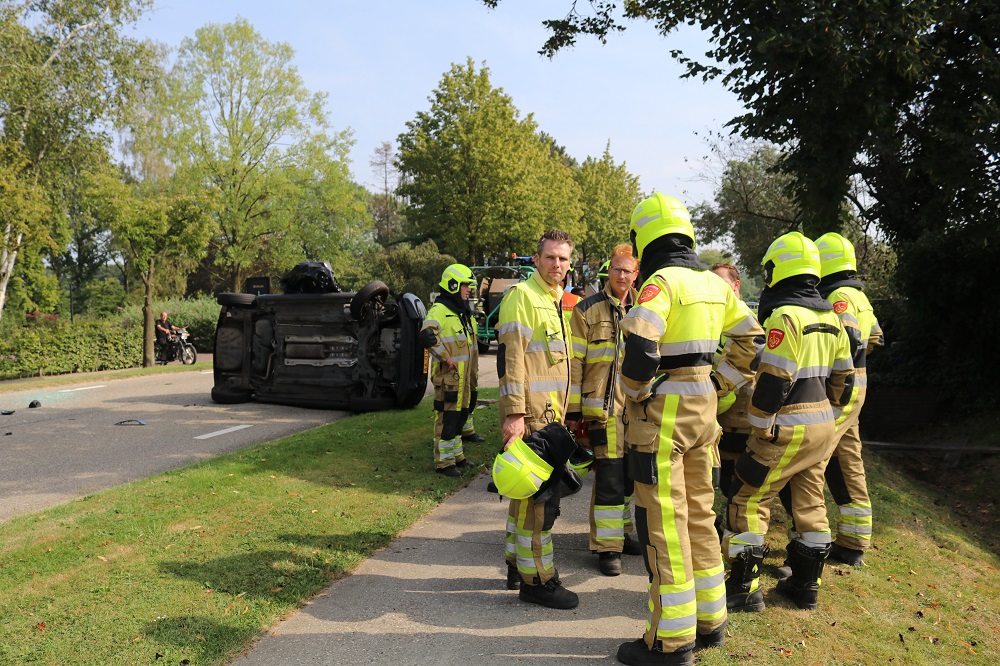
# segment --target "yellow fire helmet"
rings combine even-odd
[[[695,245],[695,234],[688,210],[677,198],[657,193],[638,204],[632,214],[629,229],[640,262],[645,248],[656,238],[673,233],[684,235],[691,240],[693,249]]]
[[[829,232],[817,238],[815,242],[820,254],[820,278],[844,271],[857,271],[856,253],[853,245],[846,237],[834,232]]]
[[[443,273],[439,286],[446,291],[452,294],[457,294],[461,285],[466,284],[471,287],[475,285],[475,280],[473,275],[471,269],[464,265],[456,263],[448,266]]]
[[[780,236],[770,245],[761,262],[764,269],[765,284],[770,287],[787,278],[799,275],[811,275],[820,278],[820,264],[819,251],[813,242],[798,231],[793,231]]]
[[[600,266],[597,273],[597,277],[603,279],[607,279],[609,276],[610,264],[610,260],[608,260],[603,263]]]
[[[526,499],[536,493],[544,482],[552,475],[553,468],[539,456],[521,438],[515,438],[510,444],[507,449],[496,456],[492,469],[492,476],[499,493],[512,499]]]
[[[568,461],[571,468],[577,472],[581,479],[586,476],[594,460],[594,456],[593,452],[581,446],[578,446]]]

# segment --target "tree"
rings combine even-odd
[[[306,205],[315,208],[318,195],[338,193],[321,204],[328,207],[338,195],[348,192],[346,163],[351,141],[349,130],[331,134],[323,94],[308,92],[292,62],[294,52],[288,44],[267,42],[245,19],[239,18],[233,24],[211,24],[197,30],[193,39],[185,39],[170,77],[169,110],[160,140],[168,148],[172,164],[194,183],[207,185],[217,190],[220,202],[215,214],[219,233],[211,241],[214,258],[229,289],[239,291],[244,280],[256,271],[282,271],[302,257],[299,232],[306,227],[297,216]],[[320,184],[326,178],[340,183]],[[304,205],[303,196],[313,201]]]
[[[446,253],[475,264],[489,254],[533,250],[537,239],[547,227],[560,227],[573,234],[581,230],[579,192],[568,167],[562,163],[551,141],[538,135],[532,115],[522,118],[508,95],[490,83],[488,67],[476,68],[471,58],[463,65],[453,65],[430,98],[431,110],[419,112],[399,137],[399,165],[404,181],[398,192],[408,200],[407,221]]]
[[[38,250],[57,252],[66,217],[60,193],[79,165],[107,158],[105,124],[113,120],[136,82],[147,76],[148,46],[123,34],[150,4],[150,0],[113,0],[97,3],[87,0],[63,0],[59,2],[5,2],[0,5],[0,186],[6,190],[0,209],[0,315],[6,302],[7,288],[20,252],[31,243]]]
[[[400,214],[401,204],[395,190],[399,184],[399,172],[397,164],[397,156],[391,141],[383,141],[375,150],[369,164],[379,181],[380,188],[371,195],[369,206],[376,230],[376,240],[381,244],[385,245],[392,242],[400,231]]]
[[[205,244],[212,232],[211,202],[205,197],[169,190],[171,181],[151,180],[133,184],[123,182],[113,174],[93,174],[88,181],[87,199],[93,207],[89,213],[103,221],[112,232],[115,243],[142,281],[144,297],[144,339],[143,366],[148,367],[154,364],[153,340],[155,336],[153,303],[158,283],[158,269],[163,262],[185,258],[193,264],[205,251]]]
[[[609,258],[615,245],[628,242],[628,226],[632,211],[643,198],[638,177],[628,171],[625,164],[616,164],[611,154],[609,141],[600,160],[589,156],[575,172],[576,181],[580,187],[585,235],[579,239],[576,246],[584,264],[589,261],[599,264]]]

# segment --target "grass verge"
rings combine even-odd
[[[412,411],[357,415],[326,426],[87,497],[38,514],[20,517],[0,526],[0,664],[219,664],[239,654],[261,632],[353,568],[453,492],[460,484],[434,473],[429,439],[434,427],[430,400]],[[478,411],[479,430],[492,441],[497,440],[496,408]],[[467,456],[475,462],[484,461],[489,443],[466,447]]]
[[[433,415],[427,402],[414,410],[357,416],[274,442],[91,496],[36,515],[17,518],[0,526],[0,664],[223,664],[234,658],[267,628],[360,563],[445,498],[458,484],[431,471],[429,440]],[[948,491],[916,481],[883,460],[869,456],[869,482],[876,513],[876,546],[863,570],[830,564],[825,573],[818,612],[800,612],[774,593],[774,570],[783,560],[787,520],[777,504],[767,540],[773,551],[762,576],[768,608],[764,613],[731,615],[728,645],[700,654],[701,666],[729,664],[994,664],[1000,649],[1000,559],[995,534],[972,523]],[[482,463],[492,456],[497,435],[495,405],[477,412],[477,423],[488,442],[466,448],[471,460]],[[636,608],[622,608],[622,615],[634,616]],[[496,397],[496,389],[483,391],[484,397]]]
[[[0,381],[0,394],[87,382],[120,379],[157,374],[166,374],[199,370],[212,370],[214,364],[210,361],[203,361],[187,366],[182,364],[158,365],[147,368],[133,368],[118,370],[81,373],[4,380]]]

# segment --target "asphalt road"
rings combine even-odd
[[[0,448],[4,461],[0,468],[0,521],[45,509],[111,487],[331,422],[344,416],[345,412],[252,403],[218,406],[209,399],[213,380],[212,371],[192,371],[113,380],[86,381],[73,385],[0,394],[0,410],[14,410],[13,414],[0,416]],[[144,421],[146,425],[115,425],[128,420]],[[40,400],[40,408],[27,408],[32,400]]]

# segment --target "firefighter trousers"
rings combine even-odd
[[[674,652],[693,643],[697,633],[707,634],[722,626],[727,619],[724,567],[719,548],[719,538],[714,525],[712,472],[718,428],[715,422],[716,398],[712,395],[658,395],[645,404],[628,403],[629,422],[626,431],[628,468],[635,484],[635,524],[649,577],[648,618],[644,639],[647,647],[665,652]]]
[[[605,441],[594,445],[595,458],[592,467],[595,473],[591,499],[589,548],[595,552],[622,552],[624,544],[624,535],[634,532],[630,507],[635,485],[626,472],[623,443],[617,444],[619,438],[614,427],[619,424],[609,422],[609,428],[605,431],[591,430],[591,443]],[[606,433],[606,437],[594,437],[599,433]]]
[[[736,464],[736,479],[733,483],[727,507],[727,528],[722,542],[727,561],[749,546],[762,546],[768,530],[771,500],[787,486],[791,504],[792,527],[790,538],[801,541],[809,547],[821,547],[832,542],[824,497],[824,473],[832,450],[835,427],[832,420],[809,424],[776,426],[777,435],[774,442],[766,442],[754,435],[749,436],[746,451]]]
[[[467,417],[468,410],[454,409],[441,409],[436,411],[434,450],[435,465],[437,469],[449,467],[464,460],[464,450],[462,438],[462,427]],[[447,407],[436,402],[434,407]]]
[[[538,503],[532,498],[510,501],[506,529],[506,551],[505,558],[508,566],[515,565],[522,579],[522,584],[533,585],[543,585],[556,576],[551,528],[559,514],[560,498],[557,493],[545,503]]]
[[[864,551],[869,549],[871,545],[873,518],[871,501],[868,492],[858,422],[860,409],[855,409],[837,429],[837,443],[825,473],[826,482],[838,507],[835,519],[837,533],[834,543],[847,548]]]

